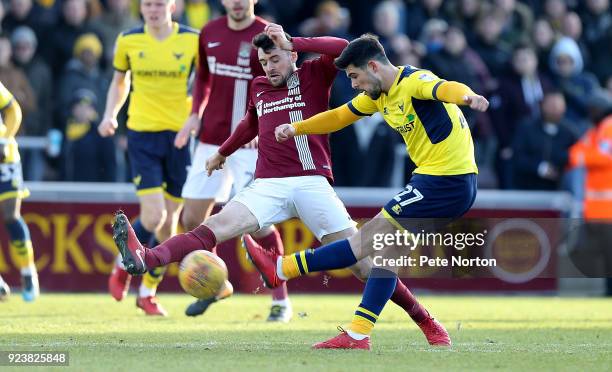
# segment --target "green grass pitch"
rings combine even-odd
[[[336,325],[347,325],[359,300],[358,296],[330,295],[292,295],[295,317],[290,324],[269,324],[265,323],[270,297],[262,295],[238,295],[214,305],[204,317],[188,318],[182,313],[191,300],[187,295],[162,294],[159,298],[171,315],[167,318],[147,318],[135,309],[133,294],[120,304],[103,294],[44,294],[35,304],[24,303],[17,293],[7,302],[0,304],[0,351],[30,350],[41,351],[70,351],[70,367],[45,367],[44,370],[114,371],[170,370],[175,371],[339,371],[434,370],[512,370],[516,371],[549,370],[553,371],[570,370],[589,371],[612,370],[612,299],[539,297],[421,296],[421,301],[449,330],[454,343],[451,349],[438,349],[429,347],[420,331],[398,307],[390,303],[382,314],[373,334],[373,351],[310,351],[310,344],[337,335]]]

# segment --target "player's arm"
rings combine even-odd
[[[362,117],[350,110],[348,104],[315,115],[303,121],[296,122],[291,124],[282,124],[275,128],[275,136],[278,142],[282,142],[295,136],[307,134],[325,134],[334,132],[344,128]]]
[[[116,118],[119,111],[127,99],[130,89],[130,65],[128,55],[128,47],[125,41],[124,34],[120,34],[116,40],[113,61],[113,66],[115,71],[110,85],[108,89],[105,109],[103,117],[98,127],[98,132],[104,137],[114,135],[115,131],[118,126]]]
[[[275,130],[275,134],[277,141],[282,142],[297,135],[308,134],[325,134],[337,131],[353,123],[362,117],[371,115],[379,110],[371,98],[362,93],[358,95],[346,104],[334,109],[323,112],[313,116],[303,121],[296,122],[291,124],[285,124],[278,126]]]
[[[6,127],[5,131],[0,136],[0,143],[5,142],[7,139],[15,136],[19,129],[22,121],[22,112],[21,108],[19,104],[15,99],[11,99],[5,107],[1,109],[2,119]]]
[[[266,26],[264,30],[276,45],[283,49],[291,51],[327,55],[333,57],[339,56],[343,50],[348,44],[347,40],[341,38],[331,37],[292,37],[291,40],[287,39],[284,31],[281,25],[271,23]]]
[[[116,128],[118,127],[117,118],[119,111],[127,99],[130,88],[130,75],[129,71],[124,72],[115,70],[112,81],[108,89],[105,109],[102,121],[98,127],[99,134],[104,137],[114,135]]]
[[[249,107],[245,115],[230,137],[222,144],[217,153],[213,154],[206,162],[206,167],[209,177],[214,170],[222,169],[227,157],[243,146],[251,142],[258,134],[258,121],[255,107],[252,105],[252,101],[249,101]]]
[[[416,71],[410,77],[415,86],[415,97],[423,99],[431,99],[459,105],[466,105],[475,110],[483,112],[487,110],[489,103],[484,97],[473,92],[471,88],[462,83],[454,81],[447,81],[440,79],[431,72],[423,70],[423,72]]]
[[[208,67],[207,58],[205,48],[204,32],[201,32],[199,38],[198,54],[193,88],[192,93],[192,108],[189,116],[181,129],[176,135],[174,143],[175,147],[182,148],[188,143],[190,136],[196,134],[199,129],[205,105],[206,105],[210,94],[210,73]]]

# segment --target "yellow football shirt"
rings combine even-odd
[[[411,66],[402,66],[388,94],[383,92],[379,98],[374,100],[362,92],[347,104],[353,113],[360,115],[370,115],[379,111],[387,123],[403,137],[409,155],[417,167],[415,173],[430,175],[458,175],[478,172],[475,160],[473,143],[469,127],[458,105],[438,101],[436,97],[437,87],[444,81],[429,71],[415,68]]]
[[[5,149],[6,155],[4,163],[14,163],[20,160],[17,143],[14,137],[7,138],[6,135],[7,128],[3,121],[0,124],[0,137],[6,138],[8,142]],[[0,82],[0,111],[3,111],[13,102],[14,98],[8,89]]]
[[[191,109],[191,99],[188,90],[191,75],[197,62],[199,32],[188,27],[174,23],[172,34],[162,41],[156,39],[147,32],[146,26],[137,28],[124,32],[117,38],[113,65],[116,70],[124,72],[131,71],[131,88],[127,127],[136,131],[154,132],[168,130],[176,131],[180,130]]]

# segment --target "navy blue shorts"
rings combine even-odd
[[[405,189],[399,193],[383,207],[383,215],[397,227],[414,231],[416,226],[419,231],[423,226],[419,225],[421,219],[436,220],[436,227],[440,227],[465,214],[472,206],[476,197],[477,187],[477,175],[472,173],[463,175],[441,176],[414,174]]]
[[[0,163],[0,201],[15,198],[20,200],[29,196],[29,190],[24,185],[22,174],[22,166],[20,162],[16,162],[12,163]]]
[[[191,164],[191,158],[188,145],[179,150],[174,145],[176,132],[172,131],[150,132],[141,132],[128,130],[127,136],[128,142],[128,150],[133,180],[137,190],[137,196],[160,192],[164,192],[166,197],[180,201],[182,189],[186,179],[188,168]]]

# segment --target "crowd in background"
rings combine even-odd
[[[568,148],[591,126],[590,106],[592,102],[609,102],[612,91],[612,16],[609,0],[414,0],[410,1],[334,0],[260,0],[255,12],[267,20],[281,24],[292,36],[315,36],[330,35],[351,39],[366,32],[378,34],[390,59],[396,65],[410,65],[430,69],[444,79],[462,82],[489,99],[491,106],[487,113],[464,112],[471,126],[480,173],[479,184],[484,188],[553,190],[572,187],[576,176],[567,173]],[[43,149],[21,149],[25,180],[129,181],[124,136],[101,138],[95,129],[104,108],[107,87],[112,75],[113,44],[119,32],[140,25],[137,0],[11,0],[0,3],[0,80],[15,96],[25,113],[19,136],[47,136],[49,144]],[[376,115],[332,135],[331,139],[336,186],[390,186],[401,138]],[[219,1],[177,0],[177,10],[173,16],[178,22],[199,29],[209,20],[221,14]],[[332,89],[331,108],[343,104],[355,95],[346,76],[340,72]],[[410,159],[400,159],[408,175],[411,165]]]

